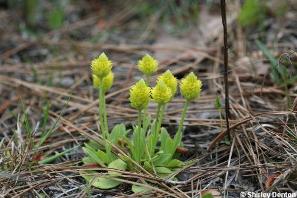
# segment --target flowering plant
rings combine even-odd
[[[146,55],[138,62],[138,68],[144,75],[145,79],[140,80],[130,88],[129,96],[130,105],[138,111],[138,117],[137,121],[131,130],[127,130],[124,124],[118,124],[109,132],[105,100],[105,93],[111,88],[114,78],[112,71],[112,63],[103,52],[99,57],[93,60],[91,64],[94,87],[98,89],[99,93],[99,106],[100,128],[103,140],[100,144],[92,140],[83,147],[86,156],[83,159],[84,164],[96,164],[97,166],[124,171],[134,171],[139,172],[143,170],[160,177],[169,177],[176,170],[184,166],[186,164],[178,159],[177,148],[182,145],[182,137],[183,125],[187,110],[190,102],[198,98],[201,91],[202,83],[193,72],[182,79],[179,85],[181,94],[185,100],[184,107],[176,134],[172,137],[162,125],[166,105],[171,101],[177,92],[178,81],[169,70],[159,76],[154,87],[150,88],[150,76],[157,71],[158,63],[153,57]],[[98,176],[98,172],[90,170],[80,172],[81,175],[93,186],[103,189],[108,189],[116,187],[122,182],[120,173],[115,171],[109,170],[107,174]],[[157,103],[157,112],[155,117],[152,119],[148,112],[148,106],[151,101]],[[135,192],[146,190],[134,184],[131,189]],[[113,151],[114,146],[123,150],[120,154]]]

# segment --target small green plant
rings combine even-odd
[[[39,120],[40,125],[35,123],[31,121],[30,116],[30,107],[27,107],[21,102],[20,109],[22,110],[16,116],[13,111],[11,116],[14,116],[17,123],[17,126],[15,130],[13,130],[13,135],[10,142],[3,139],[0,143],[0,154],[3,159],[0,167],[0,171],[27,170],[31,169],[31,167],[37,164],[46,164],[50,163],[67,154],[71,151],[77,148],[77,147],[70,148],[60,152],[56,152],[55,154],[51,155],[46,154],[46,153],[42,147],[46,144],[50,137],[57,129],[59,124],[60,118],[63,113],[63,110],[58,118],[50,125],[49,119],[50,103],[48,102],[43,106],[43,110],[40,122]]]
[[[264,55],[269,61],[271,65],[271,78],[273,82],[274,83],[279,86],[284,88],[285,90],[285,94],[287,101],[287,106],[288,108],[292,105],[291,104],[289,93],[289,87],[290,85],[294,85],[297,81],[297,75],[291,74],[287,67],[280,63],[272,54],[269,50],[263,43],[258,40],[256,40],[256,44],[261,51],[262,51]],[[281,58],[282,57],[278,58],[281,59]]]
[[[92,140],[84,145],[83,150],[86,156],[82,159],[85,165],[89,165],[116,170],[110,170],[103,174],[93,170],[86,170],[81,172],[81,175],[92,185],[101,189],[108,189],[113,188],[122,183],[120,171],[128,171],[139,172],[144,171],[160,177],[169,177],[176,170],[184,166],[186,164],[179,160],[176,151],[177,147],[182,146],[182,140],[183,124],[189,104],[200,96],[202,84],[194,73],[188,74],[180,83],[180,90],[182,95],[185,99],[184,107],[177,131],[174,137],[170,136],[166,129],[162,127],[163,120],[167,104],[172,100],[177,91],[178,82],[172,73],[168,70],[158,77],[156,84],[153,88],[150,87],[151,75],[158,69],[158,62],[152,57],[146,54],[138,63],[138,68],[144,74],[145,80],[141,79],[130,88],[130,95],[129,100],[132,107],[137,110],[138,114],[137,120],[131,129],[127,129],[124,124],[117,124],[109,133],[107,115],[106,111],[105,94],[111,87],[114,79],[112,72],[112,63],[103,52],[100,56],[92,61],[91,66],[93,78],[93,84],[99,93],[99,106],[100,128],[102,137],[102,141],[99,143]],[[147,113],[148,106],[151,101],[157,104],[157,111],[154,119]],[[147,190],[140,185],[132,185],[132,191],[137,192]]]
[[[60,28],[63,24],[64,20],[64,12],[63,8],[59,7],[55,7],[52,11],[48,13],[47,19],[48,25],[50,29],[56,29]]]

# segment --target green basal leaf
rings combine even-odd
[[[118,181],[114,179],[112,179],[116,177],[106,176],[92,176],[92,174],[94,175],[98,174],[97,173],[93,171],[91,172],[80,172],[80,175],[91,185],[98,188],[103,189],[105,190],[114,188],[118,186],[118,185],[122,183],[121,181]]]
[[[87,157],[83,157],[82,160],[83,163],[85,164],[89,164],[98,163],[94,160],[91,159],[93,158]]]
[[[113,161],[108,165],[108,168],[116,169],[121,170],[125,170],[127,169],[127,165],[124,161],[120,159],[117,159]],[[120,173],[113,171],[108,171],[109,174],[113,176],[117,176],[121,174]]]
[[[95,152],[97,151],[92,148],[93,147],[87,146],[89,145],[85,143],[85,147],[82,148],[84,152],[90,159],[91,160],[95,162],[101,166],[104,167],[106,167],[103,161],[102,161],[100,156],[98,152]]]
[[[171,174],[172,172],[173,171],[168,168],[164,167],[155,167],[156,172],[160,174]]]
[[[123,124],[119,124],[115,126],[112,130],[110,134],[110,141],[115,144],[119,143],[117,141],[122,138],[126,136],[127,135],[127,131],[125,125]]]
[[[214,196],[210,193],[204,193],[206,194],[202,195],[202,198],[214,198]]]
[[[133,137],[133,144],[131,148],[132,156],[135,161],[140,162],[144,154],[145,150],[145,134],[143,130],[137,126],[134,129],[134,133],[132,139]]]
[[[93,186],[101,189],[109,189],[117,187],[117,186],[123,182],[119,181],[118,181],[111,178],[97,177],[92,183]]]
[[[171,155],[172,156],[173,156],[176,150],[176,147],[174,143],[174,140],[170,138],[169,137],[166,141],[166,145],[165,150],[166,153]]]
[[[151,189],[148,188],[140,185],[134,184],[132,186],[132,192],[137,193],[142,193],[149,192]]]
[[[145,170],[151,171],[152,169],[153,171],[153,168],[151,164],[147,161],[146,162],[145,160],[144,165]]]
[[[166,129],[162,127],[161,130],[160,140],[161,142],[161,150],[165,151],[166,149],[165,150],[166,146],[166,141],[167,139],[171,139],[171,138]]]
[[[146,141],[148,149],[150,155],[152,155],[152,154],[155,150],[157,148],[152,148],[154,147],[154,143],[158,140],[158,135],[159,134],[155,133],[156,123],[156,121],[154,121],[151,126],[151,128],[150,132],[147,136],[147,140]]]
[[[109,162],[109,158],[108,155],[104,152],[100,150],[96,151],[98,152],[98,155],[102,161],[106,164],[110,163]]]
[[[161,131],[161,150],[166,154],[170,156],[171,157],[167,160],[171,160],[170,159],[174,154],[176,150],[176,148],[179,144],[178,140],[176,144],[175,141],[175,140],[171,138],[166,129],[164,128],[162,128]]]
[[[174,137],[173,144],[174,145],[172,149],[173,149],[173,153],[175,153],[177,147],[182,145],[182,133],[176,133]]]
[[[147,156],[150,155],[151,155],[152,151],[152,136],[150,133],[148,136],[147,134],[146,140],[148,153]]]
[[[183,166],[185,164],[181,161],[176,159],[171,159],[173,160],[169,161],[167,165],[166,166],[166,167],[171,168],[178,168]]]
[[[87,145],[91,147],[95,150],[97,150],[103,148],[99,143],[93,140],[91,140],[86,144],[89,144]]]
[[[138,132],[137,128],[138,130],[137,126],[133,128],[134,134],[133,132],[132,140],[130,146],[130,151],[132,155],[132,157],[134,160],[139,162],[140,161],[139,156],[139,150],[137,148],[137,144]]]
[[[142,125],[143,131],[148,131],[149,127],[151,124],[151,117],[148,115],[144,115],[143,122],[143,127]]]
[[[155,158],[154,158],[153,162],[155,166],[165,166],[170,159],[171,159],[172,155],[167,153],[161,153]]]
[[[85,147],[82,149],[86,152],[89,152],[90,157],[92,157],[94,162],[95,160],[97,164],[98,163],[100,162],[97,162],[97,158],[98,159],[105,164],[107,164],[117,158],[115,158],[113,153],[111,153],[109,154],[99,149],[96,148],[98,148],[92,141],[91,145],[90,143],[85,143]],[[109,144],[109,148],[111,149],[111,147]],[[97,156],[95,159],[94,156]],[[93,157],[91,156],[92,154],[93,156]],[[85,150],[83,149],[86,148]],[[88,151],[85,151],[86,150]]]

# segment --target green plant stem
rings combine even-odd
[[[142,124],[142,110],[139,110],[138,113],[138,127],[141,128]]]
[[[107,113],[106,106],[105,93],[103,93],[103,101],[104,111],[103,109],[104,117],[103,118],[104,122],[104,126],[106,131],[106,135],[107,137],[105,138],[108,138],[109,134],[108,124]]]
[[[158,104],[157,111],[156,119],[155,128],[153,131],[152,138],[152,143],[151,147],[152,145],[150,152],[151,156],[155,155],[154,154],[155,149],[157,142],[159,138],[157,137],[159,137],[159,133],[161,126],[163,118],[164,111],[165,105],[163,104]]]
[[[137,128],[138,132],[136,143],[137,141],[136,149],[139,149],[138,154],[136,161],[139,162],[140,162],[141,158],[140,152],[141,151],[139,150],[144,148],[140,148],[141,142],[141,133],[142,127],[141,129],[142,121],[142,110],[139,110],[138,113],[138,124]]]
[[[157,130],[157,127],[160,114],[161,109],[161,105],[159,104],[158,103],[157,110],[156,119],[154,127],[154,132],[153,130],[154,134]]]
[[[147,106],[144,110],[143,108],[142,119],[142,125],[144,128],[145,119],[147,118],[148,114],[148,108]]]
[[[145,81],[146,85],[150,87],[150,84],[151,76],[147,75],[145,75],[144,79],[145,77]],[[144,123],[144,118],[147,117],[148,113],[148,107],[146,107],[143,111],[143,121]]]
[[[189,104],[189,101],[186,101],[183,108],[181,119],[179,123],[178,129],[176,134],[175,136],[175,140],[176,144],[179,144],[181,142],[182,138],[182,130],[184,122],[184,118],[185,119]],[[178,146],[180,145],[175,145]]]
[[[159,134],[161,126],[163,120],[165,105],[161,104],[159,104],[157,118],[156,129],[156,133]]]
[[[155,169],[154,162],[153,164],[152,158],[149,151],[148,146],[149,145],[145,144],[145,150],[146,148],[145,152],[146,152],[148,157],[148,161],[152,167],[154,174],[158,174],[157,173]]]
[[[105,106],[104,104],[105,102],[104,95],[102,83],[102,80],[100,80],[99,95],[99,116],[101,132],[104,139],[108,138],[107,137],[105,128],[105,124],[104,115],[105,115],[104,110]]]
[[[105,145],[105,149],[108,157],[109,157],[109,160],[111,160],[111,146],[107,141],[109,137],[108,130],[107,115],[106,110],[105,97],[103,87],[103,82],[101,78],[100,82],[99,93],[99,110],[100,124],[103,137]]]
[[[149,75],[145,75],[145,82],[147,86],[150,86],[150,79],[151,79]]]

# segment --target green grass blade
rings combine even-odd
[[[40,161],[39,160],[39,164],[48,164],[52,162],[58,158],[64,155],[77,148],[79,147],[77,146],[75,146],[75,147],[67,149],[65,151],[58,153],[57,153],[54,155],[48,157]]]

